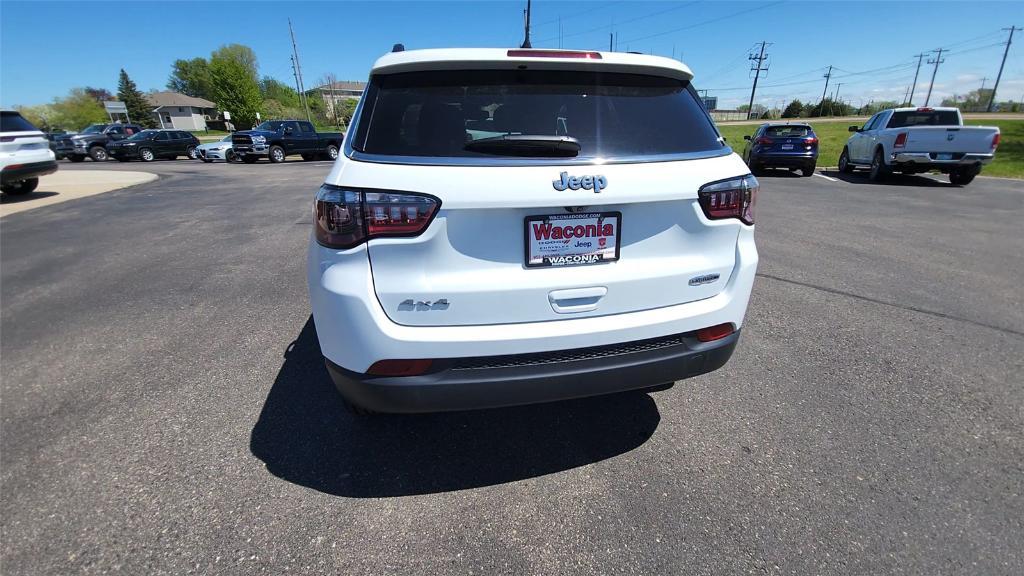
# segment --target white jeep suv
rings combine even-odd
[[[358,412],[427,412],[526,404],[653,387],[714,370],[727,362],[736,346],[755,275],[754,206],[759,183],[724,142],[690,84],[692,72],[677,60],[633,54],[552,50],[445,49],[392,52],[376,61],[340,156],[316,196],[307,280],[318,337],[331,376],[348,405]]]

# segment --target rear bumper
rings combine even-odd
[[[897,165],[904,164],[910,164],[930,166],[937,168],[953,166],[957,166],[981,164],[989,164],[993,159],[995,154],[969,153],[958,153],[953,155],[953,159],[947,160],[938,160],[936,153],[920,152],[900,152],[892,154],[892,162]]]
[[[377,297],[365,244],[345,251],[326,249],[311,239],[307,262],[307,277],[311,306],[322,353],[331,362],[352,372],[365,373],[374,362],[387,359],[473,358],[525,354],[613,345],[691,332],[707,327],[730,322],[738,330],[742,325],[754,281],[758,258],[752,228],[737,225],[734,266],[721,292],[711,297],[681,304],[624,313],[505,324],[426,326],[399,325],[387,316]]]
[[[767,166],[806,166],[817,162],[817,153],[760,153],[751,156],[752,164],[757,164]]]
[[[354,405],[380,412],[411,413],[490,408],[563,400],[646,388],[710,372],[723,366],[731,356],[739,338],[739,331],[718,341],[703,343],[688,334],[614,346],[529,355],[486,357],[464,362],[457,360],[435,361],[435,372],[421,376],[381,377],[349,371],[326,359],[327,368],[339,392]]]
[[[54,173],[58,170],[58,165],[56,161],[52,159],[50,160],[18,164],[12,164],[4,168],[0,173],[0,179],[3,183],[16,182],[38,177]]]

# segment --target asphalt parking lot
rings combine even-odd
[[[329,168],[329,162],[214,166],[181,162],[61,165],[61,170],[146,169],[162,175],[156,182],[14,214],[0,220],[2,564],[4,574],[328,574],[737,574],[1024,574],[1024,206],[1024,182],[982,178],[962,189],[921,176],[875,186],[862,177],[766,175],[758,202],[759,275],[737,353],[723,369],[661,391],[483,412],[358,419],[343,412],[321,362],[307,300],[304,269],[311,196]]]

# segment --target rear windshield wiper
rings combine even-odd
[[[464,146],[465,150],[498,155],[529,157],[574,157],[578,155],[581,149],[579,141],[569,136],[545,135],[519,135],[508,134],[500,136],[480,139],[468,143]]]

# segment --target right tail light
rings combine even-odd
[[[440,200],[432,196],[416,193],[372,191],[340,188],[324,184],[316,195],[313,215],[317,242],[329,248],[342,249],[352,248],[365,241],[380,237],[407,237],[420,235],[427,228],[439,209]]]
[[[991,143],[991,148],[994,152],[995,151],[999,144],[1001,139],[1001,134],[997,132],[993,137]]]
[[[759,183],[752,174],[731,179],[707,184],[701,187],[698,193],[698,201],[706,217],[712,220],[730,218],[736,218],[749,225],[754,225],[754,214]]]

